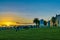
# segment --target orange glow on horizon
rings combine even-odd
[[[25,18],[21,16],[14,13],[8,12],[10,13],[4,13],[6,12],[0,14],[0,25],[8,25],[6,26],[15,25],[22,25],[20,23],[33,23],[33,21],[27,18]],[[16,23],[17,21],[18,23]]]
[[[12,22],[1,22],[0,25],[4,25],[8,26],[12,25],[16,25],[16,23]]]

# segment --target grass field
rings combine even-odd
[[[0,40],[60,40],[60,28],[38,28],[34,29],[29,29],[25,30],[27,29],[20,30],[16,32],[15,30],[4,30],[0,31]]]

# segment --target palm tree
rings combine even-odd
[[[35,18],[33,21],[33,23],[37,24],[36,25],[36,27],[39,27],[40,22],[38,18]]]
[[[56,20],[55,16],[54,18],[53,16],[52,19],[51,18],[53,25],[54,26],[55,26]]]

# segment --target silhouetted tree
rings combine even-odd
[[[55,26],[56,20],[55,16],[54,18],[53,16],[52,19],[51,18],[53,25],[54,26]]]
[[[44,25],[46,26],[47,25],[47,21],[44,20]]]
[[[37,24],[36,25],[36,27],[39,27],[40,22],[38,18],[35,18],[33,21],[33,23]]]

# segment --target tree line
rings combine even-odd
[[[35,23],[38,28],[40,24],[40,22],[39,18],[34,18],[33,23]],[[53,24],[53,26],[56,26],[56,17],[52,17],[51,20]],[[44,21],[44,25],[46,26],[47,25],[47,21],[45,19]]]

